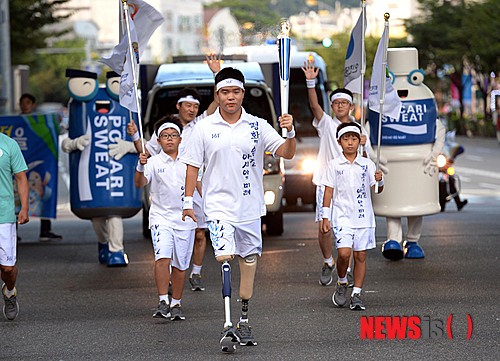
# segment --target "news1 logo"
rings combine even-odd
[[[429,316],[362,316],[360,320],[360,335],[361,339],[372,339],[379,340],[386,339],[390,340],[395,339],[399,340],[404,339],[438,339],[445,336],[453,340],[452,322],[453,324],[453,314],[450,314],[445,322],[440,319],[433,319]],[[473,328],[472,319],[469,313],[466,315],[467,325],[467,340],[471,339]]]

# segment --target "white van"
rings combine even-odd
[[[166,114],[177,114],[176,98],[179,91],[186,87],[196,88],[202,98],[199,110],[200,115],[214,99],[214,77],[207,65],[202,63],[190,63],[184,62],[160,65],[153,80],[149,74],[149,82],[153,82],[147,95],[147,106],[143,108],[144,120],[144,133],[147,140],[152,135],[154,123]],[[241,70],[245,77],[245,95],[243,103],[243,107],[252,114],[267,120],[275,129],[279,130],[276,114],[273,106],[271,90],[266,84],[259,64],[255,63],[237,62],[237,63],[226,64]],[[266,154],[264,161],[264,186],[267,214],[263,219],[268,235],[281,235],[283,231],[283,216],[282,205],[284,174],[284,164],[282,158],[275,158],[270,154]],[[148,72],[146,67],[141,72],[141,82],[148,83]],[[149,206],[148,195],[146,191],[145,207]],[[150,74],[156,71],[149,69]]]

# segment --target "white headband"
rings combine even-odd
[[[243,82],[240,81],[232,78],[227,78],[217,83],[216,87],[216,91],[218,91],[223,87],[235,86],[240,88],[244,90],[244,86]]]
[[[200,104],[199,100],[195,99],[192,95],[187,95],[187,96],[180,98],[177,102],[178,104],[184,102],[189,102],[194,103],[199,105]]]
[[[332,104],[334,100],[339,99],[343,99],[348,100],[351,104],[353,100],[352,98],[349,94],[341,92],[333,94],[332,94],[330,99]]]
[[[351,132],[355,133],[359,135],[361,135],[361,133],[358,127],[354,126],[346,126],[346,127],[341,129],[338,134],[338,139],[339,139],[346,133]]]
[[[157,137],[159,137],[162,131],[168,128],[171,128],[177,130],[178,133],[181,134],[180,128],[175,124],[170,122],[168,122],[161,125],[157,132]]]

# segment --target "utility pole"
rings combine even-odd
[[[11,63],[10,40],[10,31],[9,0],[0,0],[0,115],[12,113],[12,107],[13,103],[12,98],[12,78]]]

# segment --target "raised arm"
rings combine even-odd
[[[206,60],[207,64],[212,72],[213,72],[214,76],[220,71],[221,67],[221,58],[220,54],[218,57],[215,53],[210,53],[206,55]],[[210,104],[207,109],[207,114],[210,115],[214,113],[218,106],[218,105],[214,95],[214,99]],[[214,93],[215,95],[215,90]]]
[[[305,75],[306,79],[306,83],[308,90],[308,94],[309,104],[311,108],[313,114],[315,118],[319,121],[323,116],[324,111],[321,107],[319,103],[316,91],[315,86],[316,79],[319,72],[319,68],[315,68],[315,64],[314,61],[306,61],[302,69]]]

